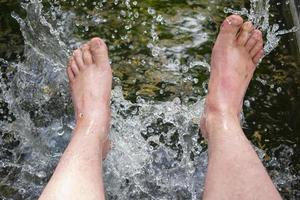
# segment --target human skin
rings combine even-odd
[[[241,127],[239,118],[245,93],[255,70],[256,66],[263,55],[263,43],[262,34],[259,30],[255,30],[250,22],[244,22],[240,16],[235,15],[231,15],[224,21],[212,52],[211,67],[211,74],[209,84],[209,91],[206,100],[205,110],[200,123],[202,135],[208,139],[209,156],[208,169],[205,183],[204,200],[236,200],[276,200],[281,198],[265,169],[244,133]]]
[[[275,200],[281,198],[261,162],[245,136],[240,126],[239,117],[245,92],[252,77],[256,66],[263,54],[262,48],[263,44],[261,31],[253,30],[253,25],[249,22],[244,23],[241,17],[234,15],[227,18],[224,22],[212,53],[212,68],[209,86],[209,93],[206,100],[205,112],[201,121],[202,134],[208,139],[209,149],[209,163],[205,186],[204,199],[214,200],[225,199],[270,199]],[[110,98],[112,79],[112,73],[109,63],[107,47],[100,38],[95,38],[75,51],[69,62],[67,70],[76,118],[76,127],[70,142],[61,159],[54,173],[39,199],[48,200],[72,199],[97,200],[105,199],[102,172],[102,160],[106,155],[110,146],[108,138],[110,119]]]
[[[73,133],[71,140],[60,161],[54,173],[39,199],[42,200],[63,200],[70,199],[75,200],[79,199],[90,200],[98,200],[105,199],[104,191],[104,187],[102,175],[102,161],[105,157],[110,147],[108,136],[110,125],[110,99],[112,79],[112,72],[109,62],[107,48],[104,42],[99,38],[95,38],[75,51],[70,59],[67,71],[76,117],[76,127]]]

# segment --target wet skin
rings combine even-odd
[[[250,200],[254,199],[269,200],[280,200],[281,198],[265,168],[241,128],[239,115],[242,108],[244,96],[257,65],[263,54],[263,43],[262,34],[259,30],[255,30],[250,22],[244,22],[240,16],[232,15],[224,21],[212,52],[211,73],[208,89],[209,91],[206,100],[205,110],[200,123],[202,135],[208,139],[208,150],[209,158],[203,199],[208,200],[222,199],[235,200]]]
[[[93,38],[91,41],[85,44],[80,48],[74,51],[73,55],[70,59],[67,69],[68,79],[69,77],[69,83],[72,95],[74,110],[75,108],[76,122],[78,124],[85,124],[85,126],[95,126],[92,128],[101,130],[100,133],[100,139],[103,144],[103,153],[102,157],[105,158],[110,146],[108,138],[110,123],[110,100],[112,80],[112,71],[110,66],[107,47],[103,40],[99,38]]]
[[[244,22],[240,16],[232,15],[224,21],[212,52],[211,75],[209,83],[209,92],[206,100],[205,111],[201,120],[202,133],[208,138],[209,152],[209,159],[208,170],[205,185],[204,199],[281,199],[265,169],[243,132],[239,123],[239,113],[241,112],[243,99],[247,88],[255,70],[256,66],[263,55],[263,45],[262,34],[259,30],[255,30],[250,22]],[[110,118],[110,111],[109,104],[112,78],[112,74],[109,62],[107,48],[104,42],[99,38],[95,38],[74,52],[67,69],[76,117],[76,128],[70,143],[59,164],[45,191],[45,198],[60,184],[66,184],[65,173],[68,172],[70,186],[65,193],[65,197],[79,197],[74,188],[78,188],[78,191],[85,191],[83,197],[93,191],[94,197],[89,199],[104,199],[104,189],[101,169],[102,165],[101,159],[105,157],[109,149],[108,137]],[[82,185],[77,182],[78,178],[87,184]],[[75,155],[77,162],[72,161]],[[80,170],[85,167],[88,170]]]
[[[211,73],[209,83],[209,90],[206,102],[205,112],[202,118],[201,123],[202,132],[205,137],[209,137],[207,134],[209,126],[207,119],[212,115],[218,115],[224,117],[234,115],[238,116],[241,111],[243,99],[249,83],[253,76],[256,66],[262,57],[263,55],[263,40],[261,31],[255,30],[251,22],[246,22],[244,23],[242,18],[236,15],[232,15],[223,22],[219,35],[213,48],[211,62]]]

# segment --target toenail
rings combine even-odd
[[[226,21],[229,22],[227,23],[231,25],[232,24],[236,24],[237,22],[236,16],[234,15],[232,15],[228,17],[227,16]]]
[[[255,31],[257,35],[260,35],[258,36],[262,35],[262,32],[260,30],[256,29],[256,31]]]
[[[226,18],[226,20],[230,26],[232,24],[232,20],[230,18]]]
[[[95,42],[92,47],[93,50],[97,50],[101,47],[99,43],[99,42]]]
[[[229,25],[233,25],[240,26],[242,24],[243,20],[239,15],[232,15],[228,16],[225,20]]]
[[[95,41],[96,47],[100,47],[101,45],[100,46],[100,41],[97,41],[96,43]]]
[[[74,51],[74,56],[78,55],[80,52],[80,50],[78,49]]]
[[[251,22],[247,22],[245,23],[243,28],[248,31],[252,29],[253,26]]]
[[[70,58],[68,62],[68,66],[70,66],[73,61],[73,57],[71,58]]]
[[[258,40],[260,39],[260,34],[256,33],[255,32],[254,37],[257,41]]]

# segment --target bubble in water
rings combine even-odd
[[[282,88],[280,87],[279,87],[276,89],[277,93],[281,93],[282,92]]]
[[[248,108],[250,108],[251,104],[249,100],[245,100],[244,103],[244,105]]]
[[[148,13],[151,15],[155,15],[156,12],[155,9],[154,9],[150,7],[148,9]]]

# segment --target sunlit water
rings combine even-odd
[[[84,17],[63,9],[58,2],[54,2],[46,13],[43,8],[39,1],[32,0],[28,3],[22,4],[27,13],[27,18],[23,19],[14,13],[12,15],[20,25],[25,43],[24,61],[10,64],[1,59],[2,66],[6,68],[5,78],[1,82],[1,99],[7,103],[8,110],[2,110],[6,118],[0,122],[3,135],[1,141],[1,155],[0,168],[5,177],[1,177],[1,199],[34,199],[39,195],[53,171],[69,140],[74,124],[73,114],[65,70],[67,58],[71,51],[84,42],[80,37],[80,31],[87,32],[96,27],[103,31],[99,33],[110,45],[112,65],[115,71],[114,86],[112,93],[112,127],[110,136],[114,146],[106,159],[104,169],[107,199],[201,199],[207,163],[207,152],[205,142],[200,138],[198,122],[202,112],[208,77],[194,75],[200,72],[207,75],[209,71],[209,55],[194,54],[191,50],[204,48],[210,34],[207,30],[211,22],[209,15],[195,10],[182,9],[175,13],[159,14],[153,7],[145,7],[137,1],[120,1],[91,3],[98,9]],[[280,40],[279,36],[295,30],[280,30],[277,24],[269,24],[268,2],[260,5],[253,1],[250,11],[226,9],[226,12],[244,14],[266,33],[267,41],[265,49],[269,54],[278,44]],[[294,153],[292,149],[282,144],[280,156],[271,155],[266,165],[275,169],[271,174],[278,187],[292,192],[292,183],[300,180],[289,168],[288,160],[280,160]],[[264,151],[257,149],[260,157],[264,157]],[[162,33],[164,29],[170,29],[167,33]],[[134,72],[134,77],[127,77]],[[111,13],[104,9],[112,9]],[[87,6],[82,2],[82,7]]]

